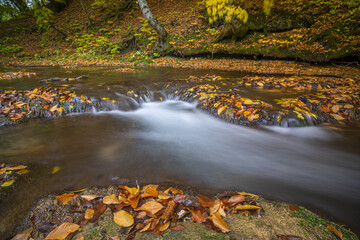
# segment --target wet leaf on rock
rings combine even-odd
[[[142,210],[147,212],[151,214],[152,215],[156,214],[159,211],[163,208],[163,205],[155,201],[149,201],[147,202],[140,207],[134,210],[138,211]]]
[[[67,237],[70,234],[78,230],[80,226],[77,224],[65,222],[65,223],[62,224],[49,233],[45,239],[63,239]]]
[[[211,219],[215,227],[216,227],[222,231],[224,233],[226,233],[230,231],[230,229],[227,223],[223,220],[218,212],[214,213],[211,217],[208,218]]]
[[[332,232],[338,237],[339,237],[341,240],[343,236],[341,231],[328,224],[327,226],[327,230],[328,229]]]
[[[103,199],[103,203],[106,204],[117,204],[121,203],[115,194],[111,194],[113,195],[105,196]]]
[[[114,213],[114,219],[115,223],[123,227],[129,227],[133,225],[134,224],[134,220],[133,216],[129,213],[123,210],[119,210],[121,211]]]
[[[74,194],[74,192],[69,192],[71,193],[67,193],[62,195],[56,196],[56,197],[60,202],[64,204],[68,202],[73,200],[77,195]]]
[[[16,180],[10,180],[6,182],[5,181],[2,185],[1,183],[1,187],[7,187],[12,185],[15,181]]]

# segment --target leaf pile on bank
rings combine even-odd
[[[11,79],[27,77],[29,78],[33,76],[36,76],[36,73],[32,72],[24,72],[18,71],[20,72],[10,72],[0,73],[0,80],[11,80]]]
[[[92,103],[87,97],[83,96],[78,97],[75,93],[64,89],[51,87],[43,87],[28,91],[6,90],[0,90],[0,125],[9,125],[29,118],[42,117],[56,117],[61,116],[67,113],[79,111],[80,105],[88,104]]]
[[[106,71],[109,72],[118,72],[127,73],[136,71],[136,69],[134,68],[130,68],[125,67],[121,68],[113,69]]]
[[[18,165],[2,163],[0,165],[0,188],[11,186],[16,180],[17,176],[21,175],[26,174],[30,171],[26,169],[28,167],[24,165]]]
[[[81,227],[88,223],[96,223],[100,217],[107,209],[111,210],[114,222],[122,228],[121,232],[133,237],[135,236],[136,232],[150,232],[160,236],[167,230],[181,230],[185,228],[178,223],[189,218],[195,222],[205,224],[209,227],[218,231],[225,233],[231,231],[224,219],[228,213],[238,213],[246,216],[253,214],[261,216],[264,213],[262,209],[253,199],[258,196],[243,192],[223,194],[218,198],[214,200],[200,194],[195,198],[187,195],[181,190],[171,187],[165,190],[160,190],[158,185],[154,185],[150,184],[143,187],[144,188],[119,185],[119,193],[104,196],[80,194],[80,191],[67,193],[57,196],[54,204],[66,207],[67,214],[65,222],[55,224],[51,223],[43,223],[43,226],[36,225],[33,226],[37,231],[47,235],[45,239],[63,239],[79,230],[81,235]],[[34,221],[40,216],[32,215],[29,220]],[[47,232],[43,230],[46,228]]]

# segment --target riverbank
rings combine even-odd
[[[269,201],[253,194],[242,192],[227,192],[210,198],[196,193],[198,191],[189,187],[183,190],[163,185],[147,185],[143,187],[129,187],[120,185],[103,188],[95,187],[66,193],[57,196],[52,195],[39,199],[34,206],[21,227],[16,228],[25,230],[20,236],[27,236],[23,239],[29,239],[30,235],[33,239],[58,239],[62,238],[73,239],[208,239],[299,239],[358,239],[355,234],[343,227],[332,222],[323,219],[303,207],[282,202]]]

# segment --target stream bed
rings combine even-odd
[[[35,200],[47,194],[79,189],[94,185],[101,186],[124,184],[170,183],[195,187],[201,193],[210,195],[228,190],[252,192],[274,200],[287,201],[308,207],[332,220],[346,224],[356,233],[360,233],[360,204],[360,126],[357,122],[349,126],[343,126],[337,131],[325,126],[313,126],[297,128],[271,127],[248,127],[232,124],[216,118],[197,108],[195,102],[183,102],[161,92],[160,85],[194,75],[214,74],[230,78],[245,75],[237,72],[230,72],[164,68],[145,68],[129,73],[106,72],[110,67],[85,67],[70,69],[55,67],[30,68],[20,67],[2,67],[0,71],[29,71],[38,73],[36,77],[0,81],[0,89],[13,90],[33,89],[44,85],[39,80],[52,77],[73,77],[88,74],[88,79],[71,83],[54,83],[50,86],[64,86],[80,94],[119,100],[125,97],[120,93],[122,89],[143,88],[149,93],[147,98],[140,102],[128,100],[126,107],[104,111],[94,108],[91,112],[50,119],[33,119],[21,124],[0,129],[0,162],[19,163],[29,166],[30,172],[22,177],[11,188],[0,191],[0,235],[10,230],[24,218]],[[286,96],[296,96],[296,92],[278,92],[245,88],[241,89],[245,96],[261,97],[269,101]],[[55,166],[60,170],[52,174]]]

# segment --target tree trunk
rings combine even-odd
[[[60,29],[55,25],[52,23],[50,23],[51,27],[52,27],[61,34],[62,34],[65,39],[69,37],[68,36],[64,31]]]
[[[157,47],[159,52],[164,52],[166,51],[168,46],[167,37],[167,33],[166,31],[158,20],[152,13],[148,5],[146,0],[138,0],[139,5],[142,12],[145,18],[156,32],[157,32]]]
[[[81,5],[84,12],[88,21],[88,25],[91,26],[92,24],[92,23],[87,13],[82,0],[80,0]]]

